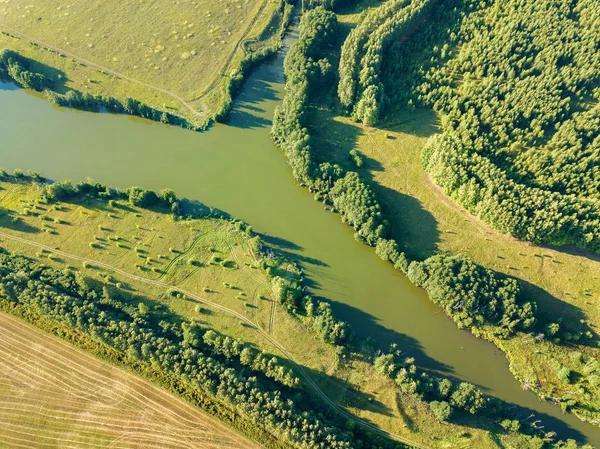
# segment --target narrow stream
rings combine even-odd
[[[564,415],[557,406],[541,401],[531,392],[523,390],[510,373],[505,356],[492,345],[462,331],[399,272],[376,256],[372,249],[353,240],[353,231],[342,223],[338,215],[325,211],[309,192],[296,185],[283,155],[272,143],[269,133],[274,109],[283,95],[282,54],[260,67],[249,79],[236,103],[229,124],[215,126],[207,132],[199,133],[131,117],[60,109],[50,104],[42,96],[18,89],[13,84],[0,84],[0,165],[9,171],[15,168],[35,170],[54,180],[71,179],[75,181],[90,177],[112,186],[124,188],[134,185],[155,189],[172,188],[181,196],[221,209],[248,222],[271,243],[301,262],[308,275],[312,292],[331,301],[338,316],[351,322],[358,336],[373,336],[382,347],[395,341],[422,366],[479,385],[488,393],[524,408],[523,420],[533,413],[562,438],[574,438],[600,447],[600,430],[582,422],[572,415]],[[296,36],[292,33],[285,42],[288,46]]]

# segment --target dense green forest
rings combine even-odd
[[[381,69],[385,55],[391,46],[406,39],[413,29],[421,25],[423,19],[439,2],[432,0],[393,0],[386,3],[369,14],[350,34],[343,45],[339,67],[339,79],[338,95],[343,105],[349,108],[352,106],[352,113],[355,118],[369,125],[374,124],[378,121],[383,107],[382,103],[385,96],[385,87],[381,79]]]
[[[434,8],[426,8],[432,1],[403,2],[391,1],[373,11],[350,33],[343,46],[339,70],[339,98],[355,118],[371,125],[399,108],[422,106],[432,107],[441,115],[443,136],[432,138],[423,156],[423,163],[436,182],[460,204],[498,229],[522,239],[556,245],[569,244],[600,251],[600,117],[598,108],[600,61],[600,6],[594,1],[527,1],[523,0],[474,2],[450,0]]]

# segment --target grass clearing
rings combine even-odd
[[[278,34],[269,32],[275,17],[282,14],[281,3],[276,0],[220,0],[216,3],[205,0],[184,0],[177,2],[160,0],[149,3],[128,1],[72,2],[32,3],[20,0],[0,3],[0,48],[6,47],[19,51],[25,56],[40,62],[33,69],[60,81],[55,89],[61,94],[70,89],[124,99],[130,97],[157,108],[183,115],[195,123],[206,121],[226,97],[221,88],[231,72],[237,68],[248,51],[260,50],[262,44],[271,44],[280,38]],[[253,43],[252,49],[246,49],[247,40]],[[50,51],[45,46],[54,48]]]
[[[317,370],[327,369],[337,359],[333,349],[306,330],[305,326],[284,312],[276,313],[278,306],[274,298],[269,279],[264,271],[260,270],[256,242],[230,222],[222,219],[173,220],[171,215],[137,208],[124,202],[115,202],[113,207],[103,201],[87,199],[82,203],[36,204],[40,192],[33,184],[2,183],[0,206],[3,212],[0,218],[0,230],[8,235],[22,238],[87,260],[82,262],[24,243],[0,237],[2,246],[39,259],[43,262],[63,267],[67,264],[89,276],[107,284],[132,291],[164,304],[180,315],[198,320],[230,336],[252,342],[279,355],[255,330],[225,312],[203,305],[203,313],[196,312],[197,301],[188,298],[180,291],[187,291],[242,314],[262,329],[267,330],[304,365]],[[100,265],[101,263],[128,274],[174,286],[169,292],[163,287],[139,282]],[[315,351],[304,351],[307,337]],[[23,208],[29,208],[29,214],[22,215]],[[216,254],[221,262],[211,261]],[[39,220],[42,215],[48,216],[49,220]],[[56,219],[61,221],[60,225],[54,224]]]
[[[215,449],[224,448],[253,448],[257,445],[205,415],[190,405],[147,382],[84,353],[60,340],[4,314],[0,314],[0,351],[2,355],[0,399],[0,419],[3,423],[0,435],[4,443],[11,447],[46,448],[68,446],[82,448],[104,447],[119,448],[168,448],[199,447]]]
[[[348,152],[355,148],[365,162],[359,173],[371,182],[390,222],[393,235],[410,258],[423,259],[439,251],[466,255],[483,265],[520,280],[528,296],[538,303],[538,315],[548,321],[558,321],[572,328],[582,326],[597,334],[600,323],[600,258],[588,252],[564,248],[549,248],[518,240],[493,229],[457,205],[433,183],[421,165],[421,151],[429,137],[437,131],[437,117],[429,110],[402,111],[377,128],[353,123],[349,118],[336,116],[321,110],[314,110],[315,136],[320,140],[323,158],[356,171]],[[561,368],[569,368],[577,379],[588,371],[591,362],[600,358],[599,347],[581,345],[563,346],[522,334],[508,340],[494,340],[508,355],[511,370],[525,388],[532,388],[541,396],[548,399],[560,398],[565,401],[575,398],[585,406],[573,412],[594,422],[600,418],[596,392],[593,386],[561,381],[558,374]]]

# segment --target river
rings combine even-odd
[[[342,223],[339,216],[325,210],[308,191],[296,185],[283,155],[272,143],[269,133],[274,109],[283,96],[282,51],[280,55],[262,66],[249,78],[236,102],[229,124],[213,126],[209,131],[198,133],[133,117],[61,109],[49,103],[40,95],[19,89],[9,83],[0,83],[0,166],[8,170],[16,168],[33,169],[54,180],[92,178],[112,186],[123,188],[135,185],[152,189],[171,188],[179,195],[223,210],[246,221],[269,242],[299,261],[307,273],[312,293],[332,301],[337,316],[350,322],[359,337],[373,336],[382,347],[396,341],[404,352],[416,358],[419,365],[480,386],[486,392],[523,408],[522,417],[527,418],[532,413],[561,438],[573,438],[600,447],[600,430],[560,411],[558,407],[539,400],[534,393],[523,390],[509,371],[505,356],[492,345],[458,329],[428,298],[424,291],[412,285],[404,275],[377,257],[373,249],[354,241],[352,229]],[[286,40],[286,47],[296,37],[293,33]]]

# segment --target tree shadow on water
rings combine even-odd
[[[0,91],[13,91],[18,90],[21,88],[15,84],[13,80],[1,74],[0,75]]]
[[[231,215],[226,212],[216,208],[211,207],[197,200],[191,200],[187,198],[179,199],[180,206],[182,210],[183,215],[189,215],[195,217],[220,217],[226,219],[232,219]]]
[[[279,251],[283,249],[293,251],[302,251],[303,249],[302,247],[291,241],[283,238],[263,233],[256,233],[262,240],[266,244],[275,248]]]
[[[327,298],[316,296],[316,299],[326,301],[331,304],[335,316],[340,319],[346,321],[352,325],[355,340],[359,341],[364,340],[369,337],[375,340],[375,348],[382,351],[388,351],[391,344],[397,344],[400,351],[407,357],[414,357],[417,366],[428,371],[435,371],[449,376],[453,376],[453,368],[434,359],[426,354],[423,347],[419,341],[409,335],[387,328],[379,323],[379,320],[374,316],[360,309],[344,303]]]
[[[230,126],[244,129],[253,128],[263,128],[271,126],[271,121],[270,117],[265,117],[266,113],[265,104],[279,98],[278,92],[272,87],[272,81],[269,79],[268,72],[262,68],[258,68],[249,78],[245,83],[240,94],[234,102],[231,115],[227,123]]]
[[[250,112],[243,110],[236,110],[234,114],[232,114],[232,118],[228,125],[233,127],[245,129],[256,129],[267,128],[271,126],[272,122],[271,120],[260,116]]]

